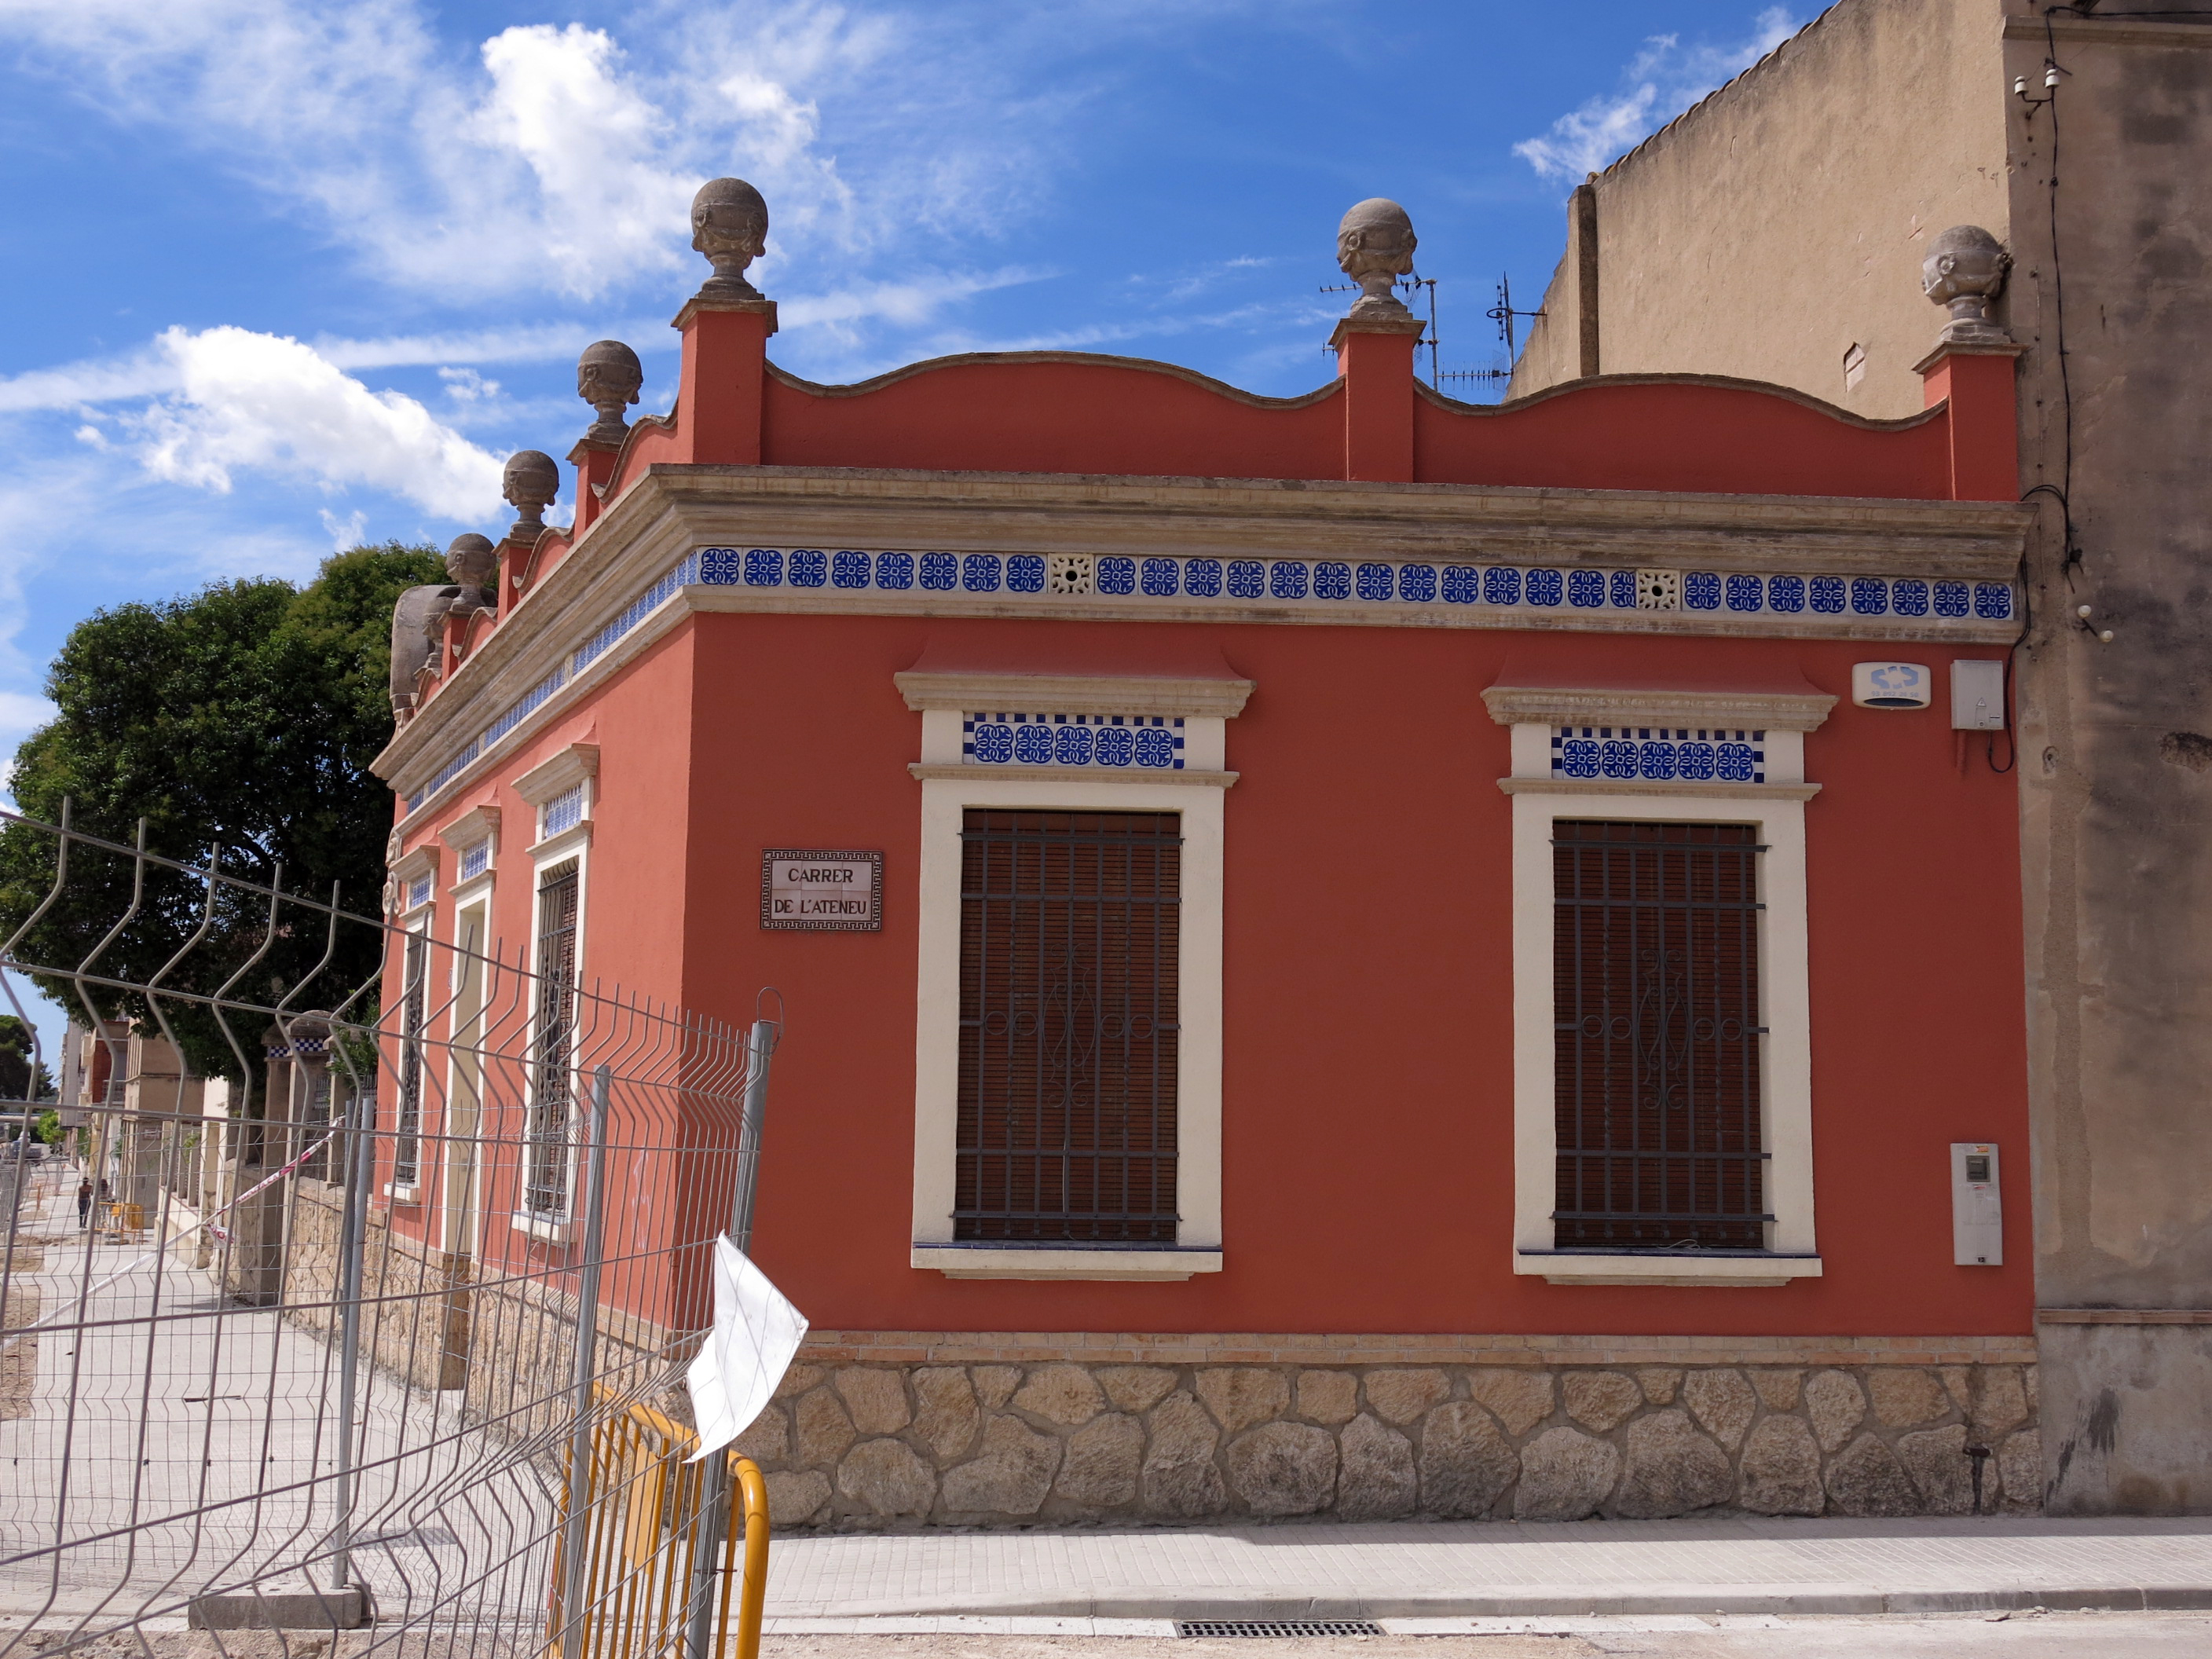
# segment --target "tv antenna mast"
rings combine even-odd
[[[1516,310],[1512,304],[1509,276],[1502,273],[1496,289],[1497,302],[1483,314],[1498,325],[1498,335],[1505,348],[1506,367],[1486,369],[1470,369],[1446,372],[1437,378],[1491,381],[1510,380],[1513,373],[1512,363],[1517,354],[1516,318],[1538,319],[1547,314],[1542,308],[1533,311]]]

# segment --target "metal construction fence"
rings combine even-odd
[[[11,869],[43,856],[51,884],[0,950],[0,988],[19,1014],[33,986],[66,998],[88,1052],[72,1058],[61,1146],[34,1160],[29,1134],[9,1143],[0,1218],[0,1654],[130,1645],[151,1655],[187,1628],[222,1650],[344,1630],[346,1650],[709,1659],[736,1638],[734,1487],[766,1540],[758,1473],[726,1455],[696,1462],[682,1370],[712,1317],[713,1241],[728,1230],[744,1245],[775,1021],[740,1029],[578,979],[541,880],[536,939],[507,949],[465,906],[442,937],[399,905],[377,917],[200,864],[38,822],[0,814]],[[765,1559],[750,1562],[756,1615]]]

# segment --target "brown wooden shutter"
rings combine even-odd
[[[1759,1043],[1756,836],[1748,825],[1557,822],[1554,825],[1557,1195],[1555,1246],[1759,1249],[1765,1247]]]
[[[1177,814],[968,811],[963,827],[955,1238],[1109,1243],[1175,1242],[1180,839]]]

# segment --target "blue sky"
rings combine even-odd
[[[630,341],[647,363],[646,411],[667,406],[677,360],[667,319],[707,272],[687,243],[686,204],[702,179],[731,172],[758,184],[771,205],[770,255],[752,273],[782,308],[775,358],[802,376],[840,382],[945,352],[1048,346],[1170,359],[1267,393],[1299,392],[1326,379],[1334,222],[1352,201],[1382,193],[1407,204],[1439,295],[1445,368],[1502,362],[1486,309],[1501,270],[1533,307],[1559,251],[1566,189],[1759,55],[1813,13],[1734,0],[1599,0],[1539,6],[1303,0],[1071,0],[538,5],[258,0],[0,0],[0,141],[10,159],[0,425],[11,459],[0,495],[0,763],[44,716],[44,665],[71,624],[102,605],[173,594],[236,574],[305,578],[336,544],[499,530],[498,464],[519,447],[564,453],[591,416],[573,394],[574,352],[603,335]]]

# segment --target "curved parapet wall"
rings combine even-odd
[[[1172,365],[1086,353],[973,354],[916,364],[854,386],[820,386],[769,367],[761,414],[758,465],[1284,479],[1334,479],[1347,477],[1345,383],[1340,380],[1297,398],[1262,398]],[[1950,496],[1948,406],[1899,422],[1871,422],[1785,388],[1708,376],[1620,376],[1575,382],[1508,405],[1464,404],[1411,383],[1413,447],[1407,482],[1923,499]],[[696,455],[674,423],[647,421],[636,426],[605,491],[609,501],[653,463],[733,459]]]

